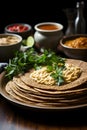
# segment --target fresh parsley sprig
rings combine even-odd
[[[40,54],[36,51],[35,50],[34,48],[30,48],[30,49],[24,52],[16,52],[15,57],[13,59],[9,60],[9,62],[7,66],[5,68],[6,73],[6,77],[9,77],[7,78],[12,79],[14,75],[15,76],[19,74],[24,73],[30,69],[33,68],[38,69],[43,66],[47,66],[48,71],[51,71],[52,72],[51,76],[56,80],[58,85],[62,84],[64,80],[63,81],[62,71],[65,66],[65,61],[66,59],[61,57],[57,55],[56,54],[56,53],[49,49],[50,50],[43,49]]]

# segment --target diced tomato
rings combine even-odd
[[[9,27],[7,28],[11,31],[19,32],[23,32],[28,30],[28,27],[23,25],[19,25],[21,24],[17,25],[19,24],[15,25]]]

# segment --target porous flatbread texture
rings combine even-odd
[[[53,107],[62,107],[66,106],[66,107],[75,104],[73,105],[77,104],[76,105],[80,103],[85,103],[87,100],[87,95],[86,97],[87,92],[86,90],[86,94],[82,92],[80,93],[70,93],[70,95],[65,94],[60,96],[55,97],[54,95],[54,97],[50,95],[51,96],[45,95],[46,96],[35,94],[37,93],[33,93],[33,94],[29,92],[29,90],[25,92],[21,91],[20,88],[16,85],[18,84],[16,84],[12,81],[14,80],[10,81],[7,83],[5,88],[7,93],[13,98],[16,100],[17,100],[25,104],[29,105],[33,105],[41,107],[48,107],[46,106]]]
[[[29,70],[28,72],[23,75],[19,76],[17,76],[13,77],[13,79],[9,81],[4,85],[6,93],[10,96],[13,101],[15,100],[24,105],[29,106],[33,106],[45,108],[50,108],[48,107],[57,108],[66,107],[77,106],[82,104],[86,104],[87,102],[87,63],[83,61],[70,59],[67,59],[67,63],[72,64],[81,68],[82,72],[79,78],[72,82],[64,85],[59,86],[57,85],[48,85],[40,84],[36,82],[32,79],[30,78],[30,74],[35,70],[33,69]],[[3,82],[4,84],[4,79]]]
[[[31,73],[35,70],[33,69],[30,70],[19,78],[26,84],[33,87],[46,90],[62,90],[63,91],[73,89],[80,87],[82,87],[81,84],[85,83],[87,80],[87,63],[83,61],[70,59],[67,59],[66,63],[73,64],[76,66],[80,67],[82,71],[81,75],[80,76],[80,77],[73,81],[67,84],[61,85],[60,86],[56,85],[46,85],[38,83],[31,78],[31,76],[30,78]]]
[[[67,94],[73,93],[71,94],[79,93],[87,91],[87,86],[86,88],[87,84],[85,82],[84,87],[80,86],[79,85],[79,89],[65,90],[66,91],[56,90],[45,90],[38,88],[30,86],[24,83],[20,78],[21,77],[15,77],[14,76],[13,81],[16,85],[17,88],[21,91],[25,93],[30,93],[38,95],[42,95],[46,96],[47,94],[47,97],[51,95],[52,96],[53,94],[53,97],[56,96],[54,97],[59,96],[66,94],[69,95]]]

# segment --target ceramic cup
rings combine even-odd
[[[62,38],[63,34],[63,25],[59,23],[51,22],[45,22],[37,24],[34,26],[35,30],[34,37],[36,46],[40,48],[42,48],[49,49],[49,48],[53,50],[56,50],[60,39]]]

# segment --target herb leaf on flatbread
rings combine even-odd
[[[47,67],[49,71],[54,70],[56,70],[55,73],[52,74],[55,79],[56,77],[56,80],[58,81],[58,85],[59,84],[63,82],[62,74],[61,76],[62,72],[61,72],[58,75],[58,71],[63,70],[61,69],[65,67],[65,61],[66,59],[61,57],[57,55],[56,54],[56,53],[49,49],[50,50],[43,49],[43,52],[41,53],[36,52],[34,48],[32,48],[24,52],[16,52],[15,57],[9,61],[9,63],[5,68],[6,74],[5,76],[9,78],[10,79],[11,79],[15,76],[19,74],[23,74],[24,73],[30,69],[33,68],[37,69],[42,66],[47,66]]]

